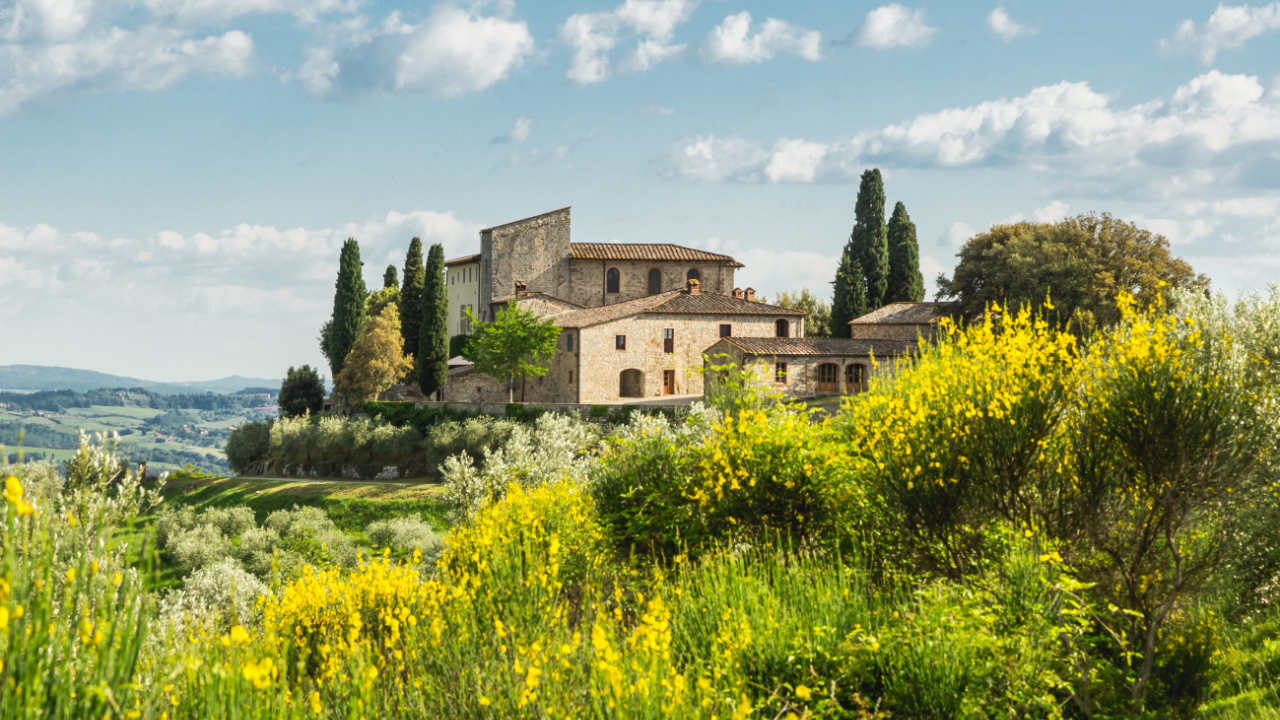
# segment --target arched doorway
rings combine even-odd
[[[850,393],[862,392],[866,378],[865,371],[865,366],[861,364],[851,364],[845,367],[845,392]]]
[[[834,363],[824,363],[818,366],[818,376],[817,391],[820,393],[839,393],[839,366]]]
[[[776,328],[776,337],[783,338],[790,337],[790,324],[788,320],[784,319],[778,319],[775,324]]]
[[[654,268],[649,271],[648,276],[648,294],[653,295],[658,294],[662,292],[662,275],[661,270]]]
[[[644,397],[644,374],[640,369],[624,369],[620,374],[620,378],[619,393],[620,397]]]

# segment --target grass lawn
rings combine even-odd
[[[203,507],[248,506],[254,510],[259,524],[275,510],[290,509],[296,505],[322,508],[340,529],[362,540],[365,527],[375,520],[419,514],[439,532],[448,528],[447,509],[442,496],[444,486],[431,483],[368,484],[352,481],[320,482],[231,478],[204,478],[172,480],[163,490],[167,503]]]

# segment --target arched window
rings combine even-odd
[[[778,319],[776,322],[776,337],[782,338],[786,338],[790,336],[790,324],[788,320],[784,319]]]
[[[662,275],[660,270],[656,268],[649,270],[648,277],[648,294],[652,295],[662,293]]]
[[[696,280],[700,281],[700,274],[699,270],[695,268],[688,271],[686,277],[687,280]]]
[[[620,271],[616,268],[611,268],[607,270],[606,279],[606,293],[616,294],[620,292]]]

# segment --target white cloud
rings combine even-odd
[[[748,182],[759,181],[759,166],[770,156],[755,144],[738,138],[718,138],[713,134],[706,137],[699,136],[695,139],[682,141],[668,150],[668,158],[672,173],[686,178],[704,182],[719,182],[727,179]]]
[[[840,260],[838,255],[830,256],[808,251],[753,248],[728,250],[746,266],[736,272],[735,284],[743,288],[752,287],[761,295],[773,297],[783,290],[792,291],[807,287],[818,297],[830,300],[832,292],[831,283]]]
[[[977,234],[976,230],[968,224],[961,221],[952,223],[943,235],[939,237],[938,245],[943,247],[950,246],[958,247],[963,245],[967,240]]]
[[[1198,239],[1210,236],[1213,232],[1217,223],[1200,219],[1196,219],[1186,223],[1182,223],[1175,219],[1165,218],[1152,218],[1141,215],[1134,215],[1125,219],[1140,227],[1163,236],[1169,240],[1172,245],[1183,245],[1191,243]]]
[[[1019,36],[1037,33],[1039,28],[1029,28],[1013,20],[1003,8],[997,7],[986,18],[987,25],[1006,42]]]
[[[1185,20],[1180,24],[1173,38],[1160,41],[1165,49],[1197,56],[1205,63],[1212,63],[1221,50],[1239,48],[1251,39],[1263,34],[1280,30],[1280,2],[1273,2],[1267,5],[1254,8],[1248,5],[1236,6],[1220,5],[1201,28],[1191,20]]]
[[[628,0],[610,11],[574,14],[560,28],[560,39],[574,49],[574,55],[566,75],[576,83],[584,85],[602,82],[612,74],[609,54],[619,43],[624,30],[641,37],[635,48],[623,58],[621,72],[641,72],[683,53],[688,46],[671,44],[675,29],[688,19],[697,3],[692,0]]]
[[[1059,200],[1054,200],[1047,205],[1032,212],[1032,218],[1037,222],[1042,223],[1055,222],[1066,217],[1070,206]]]
[[[1218,215],[1241,217],[1268,217],[1275,216],[1280,210],[1280,197],[1272,196],[1254,196],[1250,197],[1233,198],[1212,203],[1213,212]]]
[[[523,142],[528,139],[531,131],[532,119],[526,116],[522,116],[517,119],[513,128],[508,132],[502,135],[492,138],[491,144],[505,144],[515,142]]]
[[[821,34],[816,31],[809,31],[772,17],[756,27],[755,35],[751,34],[751,17],[749,12],[744,11],[735,15],[731,15],[709,33],[703,43],[702,56],[710,62],[729,64],[759,63],[781,54],[795,55],[811,61],[821,60]]]
[[[115,27],[88,28],[76,13],[67,12],[38,32],[35,27],[29,37],[19,19],[14,19],[5,42],[0,42],[0,115],[10,115],[25,105],[60,94],[99,90],[134,91],[153,91],[165,88],[192,74],[233,77],[243,77],[253,71],[254,45],[250,36],[239,30],[198,38],[177,29],[148,26],[133,31]]]
[[[764,172],[771,182],[813,182],[820,163],[827,153],[827,148],[821,144],[800,140],[781,139],[776,145]]]
[[[925,24],[923,10],[913,10],[896,2],[871,11],[855,31],[851,39],[856,46],[878,49],[886,49],[898,47],[919,47],[928,43],[937,31],[937,27],[931,27]]]
[[[697,180],[771,181],[775,182],[854,181],[865,166],[948,168],[983,166],[1013,166],[1069,174],[1073,183],[1089,178],[1112,186],[1147,183],[1167,194],[1185,194],[1218,182],[1235,167],[1280,149],[1280,93],[1266,94],[1255,76],[1221,74],[1216,70],[1195,78],[1175,91],[1169,99],[1113,109],[1111,97],[1093,91],[1087,83],[1063,83],[1035,88],[1025,96],[925,114],[878,130],[863,131],[849,139],[824,142],[793,138],[778,141],[790,148],[807,147],[805,158],[819,158],[818,166],[800,171],[765,173],[773,157],[752,140],[726,137],[713,143],[686,140],[674,146],[676,157],[696,145],[703,166],[734,167],[731,173],[696,172]],[[720,151],[733,156],[721,163]],[[818,153],[812,146],[819,143],[826,152]]]
[[[306,22],[315,22],[320,15],[336,12],[354,13],[361,0],[143,0],[140,4],[160,16],[169,16],[182,23],[217,23],[248,15],[290,14]]]

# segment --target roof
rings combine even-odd
[[[570,257],[574,259],[595,260],[645,260],[668,261],[691,261],[724,263],[732,267],[744,267],[730,256],[667,243],[570,243]]]
[[[542,213],[517,220],[485,228],[480,231],[482,233],[505,227],[556,214],[569,211],[571,207],[567,206],[562,208]]]
[[[480,262],[481,256],[480,252],[475,254],[461,257],[445,261],[445,267],[465,264],[476,263]]]
[[[613,305],[570,312],[555,317],[556,324],[561,327],[586,327],[642,313],[677,314],[725,314],[787,316],[803,316],[804,312],[719,294],[702,292],[692,295],[686,290],[674,290]]]
[[[929,302],[895,302],[853,320],[850,324],[907,325],[934,324],[940,318],[950,313],[957,303]]]
[[[535,299],[542,298],[560,304],[580,309],[585,306],[539,291],[531,291],[519,296],[515,295],[508,295],[492,299],[489,304],[497,304],[508,303],[513,300],[518,299]]]
[[[877,355],[883,357],[904,355],[914,353],[917,347],[915,343],[906,341],[882,339],[873,340],[842,338],[821,338],[817,337],[789,338],[726,337],[720,340],[731,344],[748,354],[774,356],[797,355],[822,356],[866,356]]]

